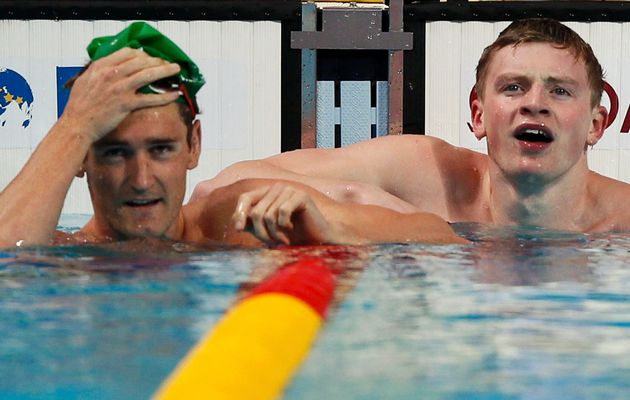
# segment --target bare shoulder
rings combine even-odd
[[[456,147],[438,138],[426,135],[408,134],[401,135],[389,135],[363,141],[344,147],[333,149],[301,149],[283,153],[268,158],[267,160],[274,163],[283,163],[290,160],[302,161],[311,157],[316,157],[319,159],[344,159],[356,157],[365,158],[373,155],[378,157],[393,158],[400,158],[401,155],[417,154],[419,150],[422,152],[434,150],[445,151],[456,151]]]
[[[399,184],[396,179],[401,171],[411,175],[428,160],[425,156],[430,153],[433,145],[440,144],[447,148],[451,146],[435,138],[422,135],[391,135],[364,141],[349,146],[333,149],[304,149],[280,154],[266,159],[272,165],[311,177],[362,182],[382,187],[395,186]]]
[[[591,171],[589,178],[590,195],[593,200],[594,207],[593,208],[597,216],[596,220],[598,222],[592,231],[619,231],[630,232],[630,207],[626,206],[630,196],[630,184],[625,182],[606,177]]]
[[[455,192],[474,195],[478,189],[480,178],[487,168],[487,156],[481,153],[453,145],[441,139],[426,135],[404,135],[397,137],[392,137],[387,140],[387,146],[391,146],[390,154],[393,161],[389,166],[389,173],[393,175],[389,180],[390,186],[382,185],[385,189],[412,203],[426,210],[432,210],[442,215],[439,208],[427,208],[429,204],[444,203]]]
[[[420,150],[428,150],[439,149],[445,151],[454,150],[456,147],[441,139],[433,136],[413,134],[404,134],[402,135],[389,135],[362,142],[347,147],[348,150],[355,150],[362,151],[367,150],[382,151],[382,149],[388,149],[395,150],[400,153],[413,152]]]
[[[478,163],[486,159],[485,155],[478,152],[451,144],[442,139],[428,135],[417,135],[407,134],[405,135],[397,135],[387,136],[369,141],[371,148],[378,148],[382,154],[384,148],[390,150],[388,153],[394,158],[405,160],[413,160],[414,164],[441,163],[450,165],[441,165],[441,167],[448,166],[454,164],[463,164]],[[357,148],[363,144],[356,144]]]

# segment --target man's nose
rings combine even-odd
[[[129,181],[134,191],[139,192],[143,192],[150,188],[154,179],[151,166],[151,161],[149,157],[141,152],[139,152],[130,160],[129,171]]]
[[[528,90],[522,98],[522,102],[520,109],[521,114],[530,115],[548,115],[550,112],[549,108],[548,101],[547,91],[543,87],[533,86]]]

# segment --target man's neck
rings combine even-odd
[[[79,237],[86,238],[86,241],[91,242],[99,242],[122,241],[139,238],[141,236],[128,236],[122,233],[113,230],[103,217],[95,215],[85,224],[77,234]],[[163,236],[154,236],[148,235],[145,237],[151,237],[160,239],[175,240],[173,241],[185,240],[185,231],[186,227],[184,214],[180,211],[174,224]]]
[[[486,197],[490,219],[493,223],[501,225],[530,225],[562,230],[583,231],[590,226],[588,207],[589,202],[588,189],[589,170],[584,159],[583,164],[578,164],[561,176],[551,179],[541,176],[534,175],[506,176],[495,166],[491,165],[488,171]]]

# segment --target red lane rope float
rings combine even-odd
[[[196,345],[164,383],[155,395],[155,399],[275,399],[280,395],[312,345],[333,296],[335,285],[334,275],[320,258],[306,258],[283,267],[269,278],[262,282],[244,299],[231,309],[209,334]]]

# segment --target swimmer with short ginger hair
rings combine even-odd
[[[431,212],[451,222],[474,222],[502,225],[528,225],[578,232],[629,231],[630,227],[630,210],[623,205],[630,194],[630,185],[598,174],[588,169],[587,148],[596,144],[603,135],[608,116],[607,110],[600,105],[603,85],[602,69],[590,46],[568,27],[553,19],[526,19],[511,23],[483,53],[477,69],[476,90],[479,96],[472,102],[471,113],[474,134],[478,139],[487,138],[488,155],[451,145],[437,138],[421,135],[385,136],[338,149],[310,149],[293,151],[262,160],[237,163],[223,171],[216,177],[197,186],[193,198],[206,194],[241,177],[281,178],[302,182],[340,201],[380,205],[404,212]]]

